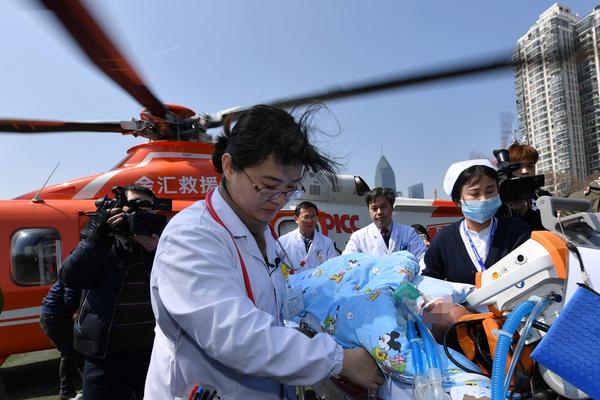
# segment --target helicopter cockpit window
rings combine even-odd
[[[11,241],[11,276],[15,283],[25,286],[42,285],[50,284],[57,280],[57,276],[58,266],[61,265],[61,242],[60,235],[56,230],[48,228],[32,228],[30,229],[21,229],[14,234]]]

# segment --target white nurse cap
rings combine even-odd
[[[462,172],[471,167],[476,165],[480,165],[489,167],[495,170],[495,168],[488,159],[476,159],[472,160],[461,161],[454,163],[449,167],[447,171],[444,179],[443,186],[444,190],[448,196],[451,196],[452,191],[455,183]]]

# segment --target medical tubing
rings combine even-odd
[[[415,368],[415,374],[423,374],[424,370],[422,352],[419,338],[417,337],[415,323],[414,319],[412,317],[407,320],[407,333],[410,344],[413,361]]]
[[[438,368],[430,368],[427,372],[427,376],[428,386],[425,392],[425,400],[452,400],[450,396],[445,391],[442,384],[443,380],[441,370]]]
[[[404,304],[406,310],[418,324],[424,344],[425,352],[429,365],[426,375],[427,384],[420,393],[422,400],[451,400],[450,396],[443,389],[443,372],[442,368],[443,362],[439,347],[428,327],[422,321],[421,317],[409,307]]]
[[[415,369],[415,374],[413,378],[413,392],[412,396],[413,400],[429,400],[426,393],[429,385],[426,377],[424,373],[425,372],[423,356],[422,339],[417,336],[416,323],[413,317],[409,315],[407,319],[407,336],[410,342],[411,352]]]
[[[432,400],[427,398],[427,393],[429,385],[426,375],[422,374],[415,374],[413,382],[413,389],[412,400]]]
[[[430,368],[440,368],[438,358],[437,360],[437,355],[435,351],[435,344],[432,344],[428,337],[423,331],[423,324],[419,324],[420,329],[422,333],[422,335],[424,342],[424,347],[429,367]]]
[[[407,294],[406,290],[401,295],[396,289],[395,295],[402,303],[406,312],[417,322],[423,341],[426,358],[430,368],[437,368],[442,369],[443,359],[436,341],[428,327],[422,322],[421,316],[408,306],[404,300],[404,298]],[[415,291],[416,289],[409,284]]]
[[[512,375],[515,369],[521,353],[533,324],[533,323],[538,317],[550,304],[554,296],[548,296],[537,303],[531,312],[528,318],[521,336],[513,353],[512,359],[504,381],[503,389],[503,393],[507,393],[509,388]]]
[[[475,338],[476,346],[479,355],[488,368],[491,369],[492,365],[493,362],[491,358],[491,354],[489,352],[486,354],[481,345],[481,336],[483,332],[484,334],[484,329],[482,328],[478,330],[478,331]]]
[[[423,323],[421,317],[408,307],[406,307],[416,321],[419,327],[423,339],[425,352],[429,363],[429,368],[437,368],[442,370],[443,360],[436,341],[428,327]]]
[[[515,310],[513,310],[507,318],[498,337],[492,369],[492,400],[505,400],[505,393],[503,390],[506,360],[514,332],[520,324],[522,319],[530,313],[534,307],[536,303],[530,300],[520,304]]]
[[[449,332],[455,329],[458,325],[467,324],[473,321],[458,321],[449,327],[446,331],[443,338],[442,345],[445,352],[449,360],[465,372],[470,373],[486,376],[480,371],[473,370],[465,366],[453,357],[447,344]]]

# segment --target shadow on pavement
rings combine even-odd
[[[12,400],[58,400],[58,359],[50,359],[26,364],[0,368],[0,378],[5,387],[6,394],[6,398]]]

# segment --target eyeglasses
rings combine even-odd
[[[304,195],[305,191],[304,187],[287,191],[283,191],[275,189],[267,188],[259,188],[258,186],[249,176],[243,169],[242,171],[244,174],[252,184],[258,196],[261,200],[269,201],[277,199],[284,194],[285,202],[302,197]]]

